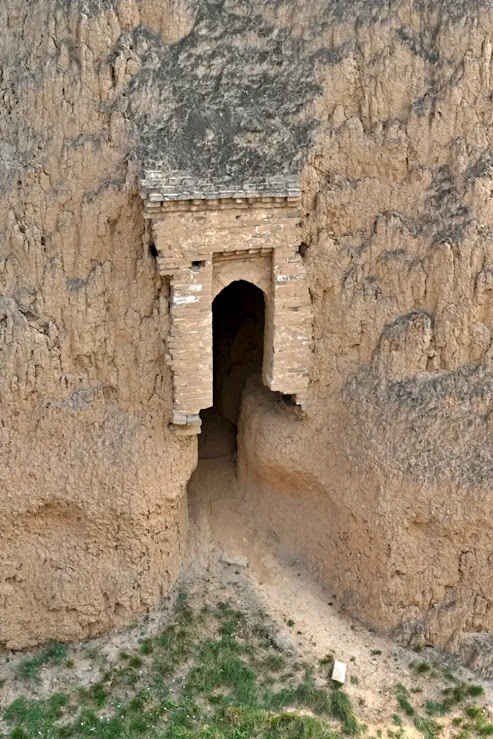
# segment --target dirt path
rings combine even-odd
[[[414,695],[413,702],[422,708],[427,700],[438,701],[443,700],[442,690],[448,686],[441,671],[451,670],[457,680],[481,685],[486,693],[477,703],[485,706],[493,713],[493,683],[481,679],[435,649],[426,648],[419,653],[403,647],[349,618],[338,605],[336,596],[317,583],[298,561],[280,552],[275,537],[255,529],[235,477],[233,460],[226,456],[202,460],[189,487],[190,510],[192,522],[189,573],[191,584],[199,574],[197,568],[207,567],[209,592],[226,583],[229,594],[237,593],[245,581],[265,611],[275,621],[279,642],[284,646],[288,645],[312,664],[329,655],[347,664],[347,689],[362,719],[373,729],[392,725],[392,718],[397,709],[396,686],[401,684]],[[233,561],[249,560],[246,569],[220,563],[224,554]],[[409,724],[405,736],[423,736]],[[440,722],[445,725],[448,719],[440,716]]]
[[[473,703],[483,708],[482,714],[493,722],[493,685],[478,678],[431,648],[419,653],[406,649],[351,620],[339,605],[335,596],[317,583],[298,561],[281,551],[275,536],[254,528],[248,506],[237,486],[232,456],[222,455],[220,443],[208,459],[203,459],[189,485],[190,525],[189,549],[185,571],[171,594],[145,617],[131,627],[86,642],[65,647],[62,659],[42,659],[35,679],[22,678],[22,666],[43,654],[42,650],[28,654],[5,654],[0,657],[0,705],[6,706],[19,696],[45,698],[59,691],[86,689],[104,679],[105,674],[121,665],[123,653],[140,653],[143,642],[161,633],[169,624],[179,592],[186,591],[191,608],[197,613],[206,605],[213,608],[226,601],[254,619],[262,618],[274,644],[295,662],[314,668],[327,685],[330,667],[319,668],[335,658],[347,664],[346,689],[358,718],[368,726],[367,737],[474,737],[486,734],[461,732],[451,721],[471,722],[464,710]],[[459,701],[443,716],[430,713],[428,701],[440,706],[445,696],[462,684],[481,686],[485,693]],[[428,733],[415,727],[421,721],[436,720],[443,728],[437,733]],[[4,727],[0,714],[0,733]]]

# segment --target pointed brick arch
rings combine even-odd
[[[212,295],[213,299],[226,287],[234,281],[244,280],[256,286],[264,293],[266,300],[270,299],[272,291],[272,251],[267,251],[248,251],[237,254],[219,253],[213,254],[213,272]]]

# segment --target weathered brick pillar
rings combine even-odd
[[[272,378],[269,386],[272,390],[294,395],[300,406],[305,406],[305,393],[309,383],[309,373],[311,361],[312,319],[311,304],[302,257],[296,248],[287,246],[276,249],[273,268],[274,276],[273,285],[274,295],[273,336],[272,340],[273,356]]]
[[[182,268],[171,277],[171,328],[167,343],[174,380],[173,414],[172,423],[176,425],[187,425],[194,434],[200,425],[199,411],[213,404],[212,389],[212,314],[211,310],[212,296],[212,261],[203,261],[186,268]]]

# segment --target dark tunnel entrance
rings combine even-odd
[[[241,280],[232,283],[221,291],[213,301],[213,407],[202,412],[202,432],[199,438],[199,458],[214,458],[234,453],[236,446],[236,428],[240,412],[242,394],[247,378],[254,374],[261,374],[262,370],[264,336],[265,304],[263,292],[251,283]]]

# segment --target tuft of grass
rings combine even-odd
[[[321,668],[327,667],[331,667],[333,665],[334,661],[334,657],[332,654],[328,654],[323,657],[323,658],[319,659],[318,663]]]
[[[143,640],[140,646],[140,653],[146,655],[150,654],[154,651],[154,647],[152,641],[152,639],[147,639]]]
[[[263,664],[267,670],[277,673],[284,669],[286,665],[286,660],[282,655],[277,654],[273,655],[269,655],[263,660]]]
[[[458,681],[457,677],[455,675],[452,670],[449,666],[444,666],[446,667],[442,667],[442,673],[444,678],[453,683],[457,683]]]
[[[20,662],[17,667],[17,675],[21,678],[27,680],[39,680],[39,671],[43,663],[37,658],[32,658],[30,659],[25,659]]]
[[[481,686],[468,684],[463,682],[457,684],[453,687],[448,687],[443,690],[443,694],[447,696],[447,700],[457,704],[461,703],[469,697],[477,697],[484,694],[484,690]]]
[[[433,719],[419,716],[414,717],[414,725],[418,731],[422,733],[425,739],[436,739],[443,728],[436,722]]]
[[[176,618],[180,620],[184,624],[190,624],[193,620],[194,615],[191,607],[188,602],[188,595],[182,591],[178,596],[175,606],[174,611]]]
[[[335,688],[332,694],[331,707],[332,716],[341,722],[344,733],[350,736],[356,736],[362,733],[363,729],[362,725],[359,723],[354,713],[351,702],[347,695],[339,688]]]
[[[485,691],[480,686],[474,685],[469,685],[465,683],[459,683],[453,688],[446,688],[442,691],[446,697],[443,701],[437,702],[428,700],[425,704],[425,711],[430,716],[443,716],[448,714],[456,706],[464,701],[469,697],[482,695]],[[465,713],[469,715],[469,707]],[[470,707],[474,714],[475,708]],[[475,718],[472,714],[470,717]]]
[[[104,707],[106,703],[108,695],[108,692],[105,686],[102,682],[98,682],[85,689],[81,689],[79,693],[81,699],[93,704],[100,708]]]
[[[467,694],[470,696],[476,697],[484,695],[484,690],[481,686],[472,684],[474,685],[468,685]]]
[[[483,713],[481,708],[477,706],[470,706],[466,708],[465,712],[467,716],[474,719],[478,719],[482,717]]]
[[[48,644],[42,653],[43,658],[45,662],[51,664],[55,665],[59,665],[66,659],[68,651],[67,645],[62,643],[57,642],[53,642]]]
[[[90,648],[86,649],[86,654],[87,658],[93,660],[97,660],[100,656],[100,650],[95,647],[88,647]]]
[[[436,702],[428,700],[425,704],[425,710],[428,715],[433,716],[443,716],[448,714],[453,709],[454,703],[446,700],[442,702]]]
[[[409,700],[409,691],[401,684],[396,684],[395,690],[397,701],[400,708],[409,716],[415,715],[415,710],[411,704]]]
[[[478,706],[473,705],[466,707],[465,712],[466,716],[473,721],[464,724],[463,730],[473,732],[477,736],[483,737],[488,736],[493,736],[493,725],[487,719],[484,709]]]
[[[45,648],[34,657],[25,659],[20,662],[17,667],[17,674],[19,678],[36,681],[39,680],[39,672],[41,668],[46,665],[60,665],[66,658],[68,650],[67,645],[56,642],[51,642]]]

